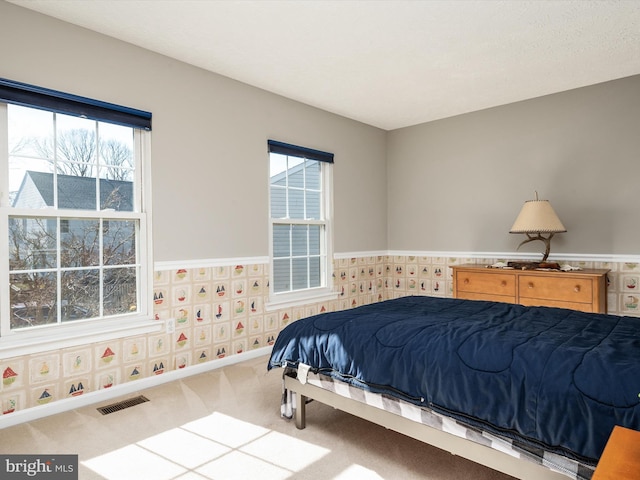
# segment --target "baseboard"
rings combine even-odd
[[[169,371],[163,374],[113,386],[113,387],[92,392],[85,393],[81,396],[59,400],[47,405],[43,405],[16,411],[12,413],[0,416],[0,430],[6,428],[38,419],[114,399],[167,383],[210,371],[241,362],[270,354],[273,347],[269,346],[191,366],[181,369]]]

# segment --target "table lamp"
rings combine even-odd
[[[535,193],[535,200],[529,200],[525,202],[509,233],[522,233],[527,235],[527,239],[523,240],[518,246],[518,250],[524,244],[537,240],[542,241],[545,245],[545,250],[541,263],[546,262],[550,252],[550,242],[555,233],[566,232],[566,229],[556,214],[548,200],[539,200],[537,190]],[[543,234],[547,234],[546,238]]]

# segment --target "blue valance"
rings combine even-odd
[[[147,130],[151,130],[151,113],[144,111],[92,99],[32,85],[0,78],[0,101],[23,106],[42,109],[64,114],[70,115]]]
[[[280,142],[273,140],[268,140],[269,153],[276,153],[280,154],[300,157],[325,162],[330,163],[334,163],[334,154],[322,151]]]

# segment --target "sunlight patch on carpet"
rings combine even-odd
[[[351,465],[333,478],[333,480],[351,480],[355,479],[362,480],[383,480],[383,477],[382,477],[374,471],[359,465]]]
[[[205,417],[157,434],[80,463],[107,480],[138,480],[145,479],[164,480],[196,478],[200,479],[233,480],[256,478],[263,480],[284,480],[307,468],[329,454],[331,450],[216,412]]]
[[[131,444],[81,463],[108,480],[138,480],[142,479],[169,480],[187,471],[186,469],[137,445]]]

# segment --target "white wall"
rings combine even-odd
[[[639,200],[640,153],[640,75],[390,132],[360,124],[21,8],[0,1],[0,76],[153,112],[153,181],[155,260],[160,262],[220,258],[266,256],[268,252],[266,140],[271,138],[335,153],[335,252],[418,251],[513,252],[523,237],[507,233],[523,202],[533,197],[534,190],[551,202],[569,231],[555,237],[551,252],[586,254],[636,254],[640,223],[636,220]],[[524,246],[523,251],[540,251],[541,243]]]

